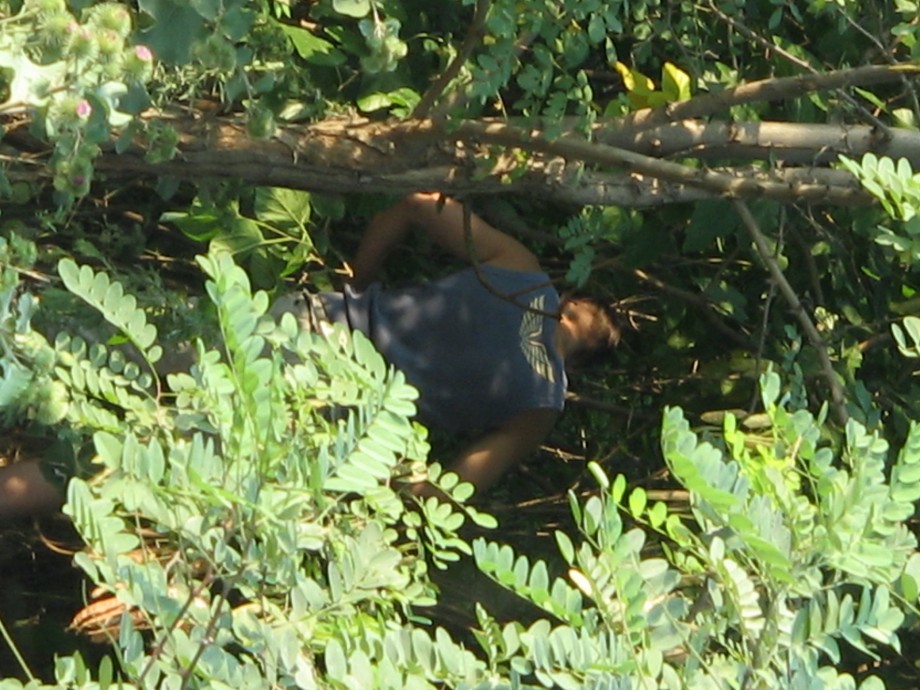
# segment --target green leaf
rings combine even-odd
[[[614,480],[611,492],[611,498],[616,503],[620,503],[627,487],[627,481],[625,475],[619,473]]]
[[[14,409],[17,404],[33,383],[33,375],[30,370],[18,363],[12,362],[4,367],[3,376],[0,380],[0,408]]]
[[[348,665],[344,650],[340,642],[336,639],[331,639],[327,641],[324,652],[324,661],[327,674],[332,679],[340,681],[344,680],[348,671]]]
[[[779,375],[775,372],[769,371],[762,375],[760,380],[761,392],[761,397],[765,408],[769,409],[776,404],[779,399],[781,388],[781,383]]]
[[[497,528],[499,523],[493,515],[479,511],[467,505],[466,510],[472,521],[478,526],[487,529],[493,529]]]
[[[587,536],[591,536],[596,533],[603,521],[603,506],[600,500],[597,496],[591,496],[584,505],[582,528]]]
[[[261,187],[256,190],[255,201],[255,216],[261,221],[290,234],[294,234],[299,238],[310,242],[307,233],[312,211],[311,193],[300,190],[274,187]]]
[[[193,6],[186,2],[177,0],[139,0],[138,7],[140,11],[149,15],[154,20],[139,34],[140,42],[150,46],[156,57],[166,63],[179,66],[187,64],[191,59],[193,45],[208,36],[208,30],[201,15]]]
[[[475,486],[469,482],[461,482],[451,490],[450,494],[453,499],[461,503],[465,502],[473,496],[475,492]]]
[[[901,324],[893,323],[891,327],[893,335],[902,355],[913,358],[920,356],[920,318],[912,316],[907,316],[902,320]]]
[[[100,662],[97,673],[98,683],[98,690],[107,690],[111,686],[114,675],[113,663],[110,655],[105,655]]]
[[[121,440],[109,433],[104,431],[97,431],[93,437],[94,444],[99,457],[106,466],[113,469],[120,467],[121,463],[123,446]]]
[[[225,7],[225,11],[220,18],[219,25],[222,32],[227,39],[232,42],[237,42],[243,39],[252,27],[257,15],[256,13],[244,7],[242,2],[235,2]]]
[[[647,504],[647,495],[644,489],[639,487],[632,491],[629,497],[629,508],[631,515],[635,518],[640,518]]]
[[[219,16],[222,6],[221,0],[190,0],[191,6],[205,19],[212,21],[216,20]]]
[[[858,690],[886,690],[886,684],[882,679],[874,675],[870,675],[863,680],[860,684]]]
[[[46,65],[40,65],[31,61],[20,45],[6,46],[5,42],[0,42],[0,70],[3,74],[4,92],[0,98],[4,98],[6,103],[30,103],[36,105],[44,105],[47,101],[46,93],[52,91],[52,87],[63,84],[67,78],[69,65],[64,61],[59,61]]]
[[[649,522],[653,528],[658,529],[664,524],[668,517],[668,509],[667,504],[663,501],[657,501],[648,512]]]
[[[328,491],[344,493],[355,492],[361,493],[370,488],[376,486],[376,482],[373,477],[369,476],[363,471],[350,463],[343,465],[336,470],[333,476],[327,479],[323,488]]]
[[[681,70],[672,63],[666,61],[662,69],[662,91],[669,102],[674,102],[688,100],[691,96],[691,79],[689,75]]]
[[[333,0],[333,7],[336,12],[354,18],[362,18],[368,15],[371,10],[371,0]]]
[[[253,220],[238,215],[233,219],[221,218],[222,230],[215,234],[210,241],[209,251],[216,253],[226,253],[231,255],[244,254],[254,251],[264,244],[265,240],[257,222]]]
[[[729,213],[729,204],[724,200],[702,200],[694,204],[690,222],[685,231],[683,249],[688,252],[704,251],[715,245],[718,239],[728,237],[735,233],[739,226],[733,214]]]
[[[598,44],[606,38],[607,31],[605,22],[603,17],[599,12],[591,15],[588,25],[588,36],[591,43]]]
[[[845,640],[853,647],[862,652],[875,659],[879,658],[878,654],[868,648],[863,640],[860,629],[854,625],[849,625],[841,628],[840,632]]]
[[[538,591],[544,591],[548,593],[549,579],[547,568],[544,561],[540,560],[535,563],[530,573],[528,585],[531,590]]]
[[[332,67],[339,66],[345,63],[347,59],[345,54],[328,41],[315,35],[307,29],[287,24],[280,24],[281,28],[291,42],[300,57],[309,63],[317,66]]]
[[[596,462],[592,461],[588,463],[588,469],[601,489],[606,491],[610,485],[609,479],[601,466]]]
[[[901,591],[908,602],[916,603],[920,594],[920,553],[915,552],[911,555],[906,564],[900,580],[900,585]]]
[[[554,536],[561,554],[566,562],[571,565],[574,561],[575,555],[574,545],[568,535],[558,530],[554,532]]]
[[[95,308],[110,323],[118,328],[151,361],[157,361],[148,351],[156,338],[157,332],[153,325],[147,323],[144,311],[138,308],[134,296],[126,295],[120,283],[113,281],[103,272],[96,273],[88,266],[78,267],[73,260],[66,258],[58,262],[58,272],[68,290]]]
[[[408,117],[422,98],[416,91],[408,88],[401,88],[387,92],[374,92],[358,99],[357,104],[360,110],[364,112],[372,112],[388,108],[393,108],[393,114],[399,117]]]

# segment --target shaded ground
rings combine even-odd
[[[69,550],[78,543],[64,518],[54,518],[33,525],[29,520],[0,532],[0,619],[31,673],[43,681],[53,681],[53,661],[55,654],[63,655],[78,651],[91,663],[100,657],[105,650],[66,630],[72,616],[83,606],[85,581],[81,572],[72,565]],[[15,677],[25,680],[27,676],[13,651],[5,641],[0,641],[0,677]]]
[[[0,531],[0,617],[31,672],[44,681],[53,679],[53,656],[80,651],[93,669],[107,649],[67,631],[67,625],[85,601],[85,577],[73,566],[68,552],[79,544],[64,518],[54,518],[35,524],[27,521]],[[530,561],[547,558],[551,576],[563,575],[552,532],[558,529],[575,536],[565,495],[557,492],[526,500],[520,497],[536,495],[528,471],[509,478],[481,505],[500,519],[499,530],[483,530],[472,527],[464,535],[469,539],[482,537],[511,545],[519,554],[527,555]],[[432,576],[442,592],[440,605],[422,612],[475,652],[479,648],[471,631],[477,627],[475,608],[479,602],[501,623],[518,621],[525,625],[547,614],[513,595],[478,572],[471,558],[465,558],[444,571],[435,571]],[[920,688],[920,669],[916,663],[920,649],[920,630],[901,631],[902,655],[888,653],[881,663],[857,653],[842,643],[844,658],[838,669],[852,674],[858,679],[873,674],[882,676],[888,690]],[[0,677],[27,677],[7,644],[0,639]],[[641,483],[652,489],[657,483],[650,477]]]

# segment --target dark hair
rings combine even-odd
[[[566,360],[566,365],[582,366],[595,363],[614,350],[619,343],[622,335],[619,312],[615,306],[590,296],[574,295],[569,295],[563,298],[560,310],[564,309],[567,302],[576,301],[582,304],[589,305],[593,312],[592,323],[589,336],[579,341],[578,347],[570,353]]]

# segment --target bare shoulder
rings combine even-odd
[[[536,255],[521,243],[508,235],[503,236],[507,240],[503,245],[502,250],[485,263],[501,268],[525,272],[540,272],[542,269]]]
[[[516,271],[536,272],[541,270],[537,257],[519,240],[494,227],[478,215],[469,211],[457,200],[430,193],[416,193],[404,199],[402,213],[415,225],[424,229],[432,240],[461,260],[474,261]]]

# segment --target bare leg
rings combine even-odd
[[[0,521],[49,514],[59,509],[63,502],[63,496],[55,486],[46,480],[36,460],[24,460],[0,468]]]

